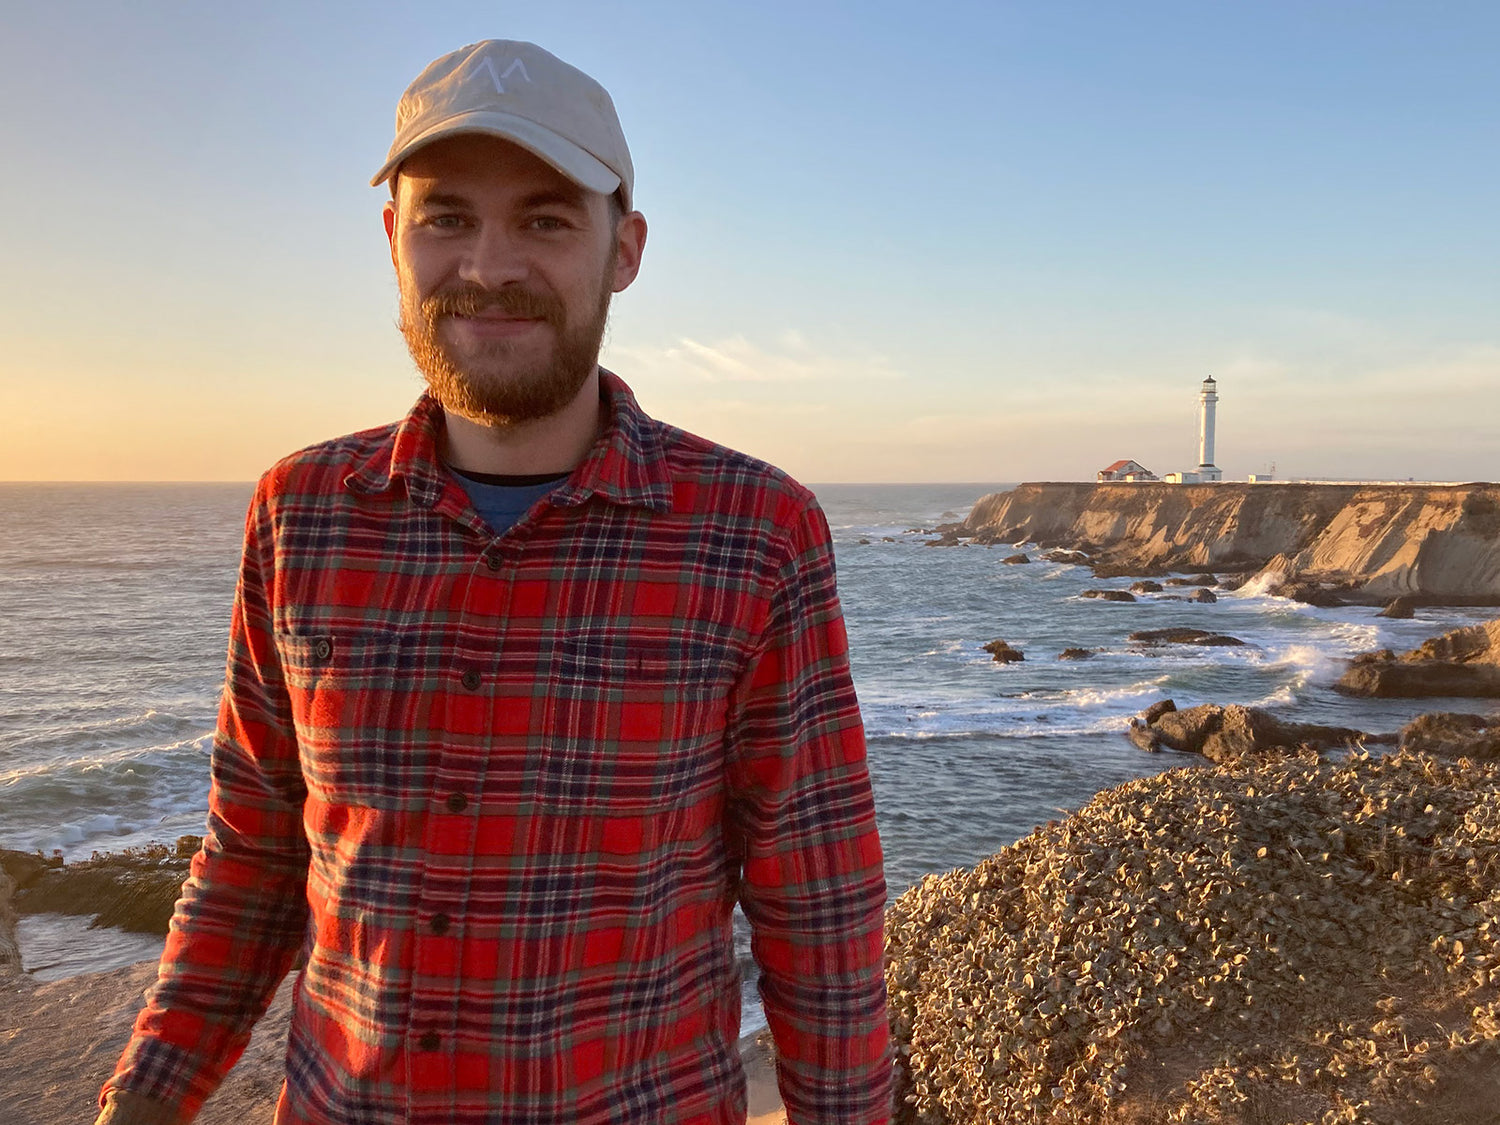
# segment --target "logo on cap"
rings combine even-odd
[[[513,72],[519,70],[521,77],[528,83],[532,82],[521,58],[515,58],[502,74],[498,72],[493,58],[487,55],[481,59],[481,65],[488,73],[497,92],[502,95],[506,93],[504,80],[509,79]]]

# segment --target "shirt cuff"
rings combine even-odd
[[[121,1090],[112,1090],[106,1095],[104,1107],[94,1125],[180,1125],[188,1119],[179,1117],[176,1108],[138,1093]]]

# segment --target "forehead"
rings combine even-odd
[[[439,140],[418,150],[400,166],[397,181],[398,194],[421,195],[438,191],[476,197],[546,194],[587,207],[595,195],[602,204],[604,197],[582,187],[518,144],[485,134],[460,134]]]

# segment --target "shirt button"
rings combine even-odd
[[[448,932],[451,924],[451,919],[448,914],[440,912],[434,915],[430,921],[430,927],[433,933],[440,936]]]
[[[446,800],[447,807],[451,812],[456,813],[464,811],[468,805],[468,798],[461,792],[450,792]]]
[[[476,670],[471,668],[465,671],[461,677],[461,682],[464,688],[470,691],[477,690],[481,683],[481,674]]]
[[[440,1044],[440,1039],[437,1033],[429,1031],[423,1033],[419,1038],[418,1045],[421,1050],[428,1051],[436,1051]]]
[[[488,568],[492,571],[499,571],[505,563],[500,554],[491,554],[486,557],[485,561]]]
[[[325,661],[331,657],[333,649],[332,642],[327,638],[319,638],[314,645],[313,652],[316,659],[321,661]]]

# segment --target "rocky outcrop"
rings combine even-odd
[[[1357,657],[1335,685],[1335,690],[1348,695],[1384,698],[1500,698],[1500,618],[1486,623],[1452,630],[1398,656],[1385,649]]]
[[[1433,599],[1484,597],[1500,601],[1500,485],[1432,485],[1216,484],[1098,483],[1027,483],[980,499],[969,515],[964,528],[981,539],[1008,544],[1031,540],[1043,547],[1083,551],[1106,574],[1154,575],[1169,570],[1258,570],[1321,585],[1344,585],[1348,599],[1382,603],[1403,593]]]
[[[1090,589],[1081,592],[1079,596],[1083,598],[1112,602],[1128,603],[1137,601],[1134,595],[1126,591],[1118,590],[1109,590]]]
[[[1491,761],[1500,760],[1500,717],[1466,713],[1436,712],[1421,715],[1402,728],[1399,737],[1401,749],[1408,751],[1446,757],[1467,757]]]
[[[91,926],[114,926],[129,932],[165,935],[191,859],[202,841],[198,836],[183,836],[172,846],[157,844],[116,853],[96,853],[88,859],[67,865],[18,852],[0,851],[0,866],[15,879],[18,889],[13,903],[21,914],[54,913],[92,916]]]
[[[1224,763],[1272,751],[1321,750],[1353,746],[1372,738],[1359,730],[1283,721],[1263,710],[1237,705],[1206,704],[1178,711],[1170,700],[1156,704],[1132,721],[1126,734],[1135,745],[1151,753],[1164,747],[1187,753],[1198,753],[1215,762]]]

